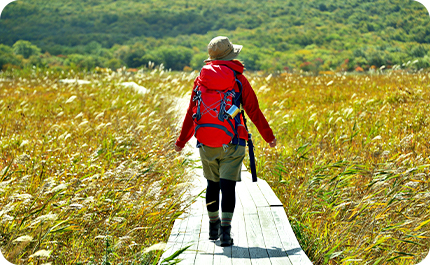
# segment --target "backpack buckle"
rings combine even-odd
[[[225,144],[223,144],[223,148],[224,152],[227,152],[229,146]]]

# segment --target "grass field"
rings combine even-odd
[[[18,264],[152,264],[159,260],[161,242],[166,242],[174,220],[183,212],[190,201],[183,195],[188,179],[186,168],[192,166],[192,162],[174,153],[173,144],[179,132],[172,97],[183,97],[191,88],[196,73],[166,73],[160,69],[136,73],[63,73],[31,69],[0,73],[0,222],[0,248],[7,259]],[[252,125],[259,177],[266,179],[283,203],[301,245],[314,264],[415,264],[428,253],[430,228],[429,191],[430,118],[427,113],[430,103],[429,73],[386,72],[372,75],[338,75],[311,77],[284,74],[275,76],[247,75],[260,100],[260,104],[278,139],[278,147],[270,150]],[[134,82],[150,90],[145,94],[138,94],[132,89],[121,86],[121,82]],[[87,79],[90,84],[64,84],[59,79]]]
[[[159,259],[160,250],[150,251],[149,246],[167,241],[174,220],[182,213],[188,202],[184,195],[187,178],[186,170],[191,161],[177,156],[172,147],[178,133],[171,97],[181,96],[179,87],[192,81],[190,74],[167,74],[157,69],[146,74],[114,73],[95,74],[46,72],[33,69],[28,71],[2,73],[0,87],[0,243],[2,253],[8,260],[18,264],[133,264],[151,264]],[[135,82],[150,91],[143,95],[122,86],[121,82]],[[59,79],[85,79],[92,83],[82,85],[60,83]],[[152,248],[160,249],[162,244]]]
[[[277,137],[279,145],[275,150],[269,148],[260,137],[256,137],[258,171],[259,176],[267,180],[283,203],[302,247],[315,264],[417,264],[429,251],[430,211],[428,204],[430,193],[429,169],[430,163],[430,118],[428,111],[430,104],[430,75],[426,73],[407,74],[403,72],[386,72],[385,74],[361,75],[343,75],[312,77],[304,77],[289,75],[274,77],[257,77],[251,78],[262,108]],[[259,134],[254,128],[253,135]]]

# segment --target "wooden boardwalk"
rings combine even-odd
[[[295,236],[281,202],[276,196],[266,181],[259,179],[256,183],[252,182],[250,175],[243,166],[242,171],[242,182],[238,182],[236,187],[236,206],[232,222],[232,236],[235,245],[228,247],[220,247],[220,240],[214,241],[209,240],[209,221],[205,204],[204,193],[191,205],[190,209],[176,220],[167,243],[166,250],[161,259],[162,260],[182,248],[190,245],[189,249],[178,257],[183,260],[178,264],[214,265],[223,264],[278,264],[283,265],[312,264],[300,246]],[[194,170],[196,176],[193,182],[194,187],[190,190],[191,196],[196,196],[206,188],[206,181],[200,168]],[[198,150],[194,147],[192,159],[199,159]]]

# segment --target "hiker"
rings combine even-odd
[[[231,229],[231,222],[235,206],[235,190],[236,182],[241,180],[241,168],[245,153],[245,148],[248,135],[244,125],[243,117],[233,105],[242,106],[248,116],[256,126],[263,139],[272,147],[276,147],[276,139],[266,119],[260,109],[256,95],[243,73],[244,65],[236,59],[243,46],[232,44],[227,37],[219,36],[212,39],[208,46],[209,59],[205,60],[206,65],[202,69],[199,76],[195,80],[192,95],[182,127],[181,132],[175,144],[175,151],[180,152],[193,135],[196,136],[203,169],[204,176],[207,180],[206,201],[210,227],[209,236],[210,240],[216,240],[220,238],[221,246],[229,246],[234,243],[230,233]],[[219,197],[220,189],[222,194],[221,207],[221,219],[219,215]]]

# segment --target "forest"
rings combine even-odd
[[[18,0],[6,6],[1,15],[0,24],[0,65],[2,69],[34,66],[58,69],[92,69],[96,67],[116,69],[124,66],[130,68],[142,68],[152,61],[157,65],[163,64],[167,70],[198,70],[207,56],[206,45],[216,35],[227,35],[233,43],[245,45],[239,59],[245,63],[247,70],[282,71],[301,71],[317,73],[324,71],[365,71],[378,68],[407,68],[417,70],[430,67],[430,19],[427,9],[421,4],[412,0],[358,0],[342,1],[328,0],[288,1],[274,0],[270,1],[244,0],[240,1],[142,0],[127,1],[121,0],[45,1],[41,0],[27,1]]]

